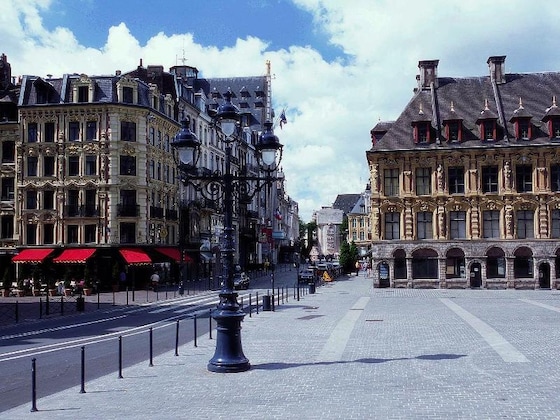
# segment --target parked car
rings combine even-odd
[[[298,274],[298,282],[303,283],[309,283],[314,281],[315,277],[315,273],[313,269],[311,268],[304,268],[300,270]]]
[[[248,289],[250,285],[250,279],[248,275],[244,272],[239,272],[241,273],[235,273],[234,276],[234,289],[238,290],[241,289]]]

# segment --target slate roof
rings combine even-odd
[[[69,104],[73,104],[73,97],[72,82],[79,79],[81,75],[75,74],[66,74],[62,78],[50,79],[46,79],[36,76],[27,75],[23,77],[18,106],[31,106],[38,105],[43,106],[51,104],[58,104],[62,103]],[[122,76],[114,76],[88,76],[95,84],[93,103],[118,103],[117,90],[117,83]],[[137,105],[151,107],[150,92],[149,86],[143,81],[139,79],[138,88],[138,101]],[[38,102],[39,90],[48,91],[48,97],[47,102]]]
[[[332,208],[342,210],[346,215],[352,212],[354,207],[360,198],[362,194],[339,194],[336,198],[334,202]]]
[[[382,151],[436,149],[448,149],[526,146],[528,142],[532,144],[549,144],[553,142],[548,135],[548,128],[543,119],[547,113],[560,112],[558,108],[551,107],[555,96],[560,98],[560,72],[542,72],[523,74],[525,73],[505,74],[505,83],[498,83],[495,95],[490,76],[457,78],[441,77],[437,79],[438,85],[435,89],[435,98],[430,89],[418,89],[397,120],[393,122],[380,122],[370,132],[377,140],[368,153]],[[463,142],[449,143],[440,135],[440,144],[433,142],[426,144],[414,144],[412,122],[421,119],[430,121],[435,132],[443,130],[444,120],[459,119],[463,121]],[[533,127],[533,138],[529,141],[515,139],[515,132],[512,117],[516,116],[516,109],[520,116],[530,116]],[[476,122],[486,118],[497,119],[499,137],[494,141],[481,141],[478,127]],[[520,98],[523,108],[520,110]],[[484,109],[487,102],[489,109]],[[499,117],[502,112],[503,120]]]
[[[266,119],[267,93],[267,83],[266,76],[254,76],[253,77],[207,78],[196,79],[194,83],[195,92],[202,90],[207,97],[207,106],[211,109],[216,109],[223,102],[225,93],[229,90],[232,94],[232,103],[239,108],[240,112],[249,116],[249,125],[252,130],[261,130]]]

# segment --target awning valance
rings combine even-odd
[[[41,248],[39,249],[24,249],[17,255],[12,258],[12,262],[29,263],[41,263],[48,255],[52,253],[54,249],[50,248]]]
[[[156,251],[172,259],[176,262],[181,262],[181,252],[178,248],[172,247],[159,247],[161,248],[156,248]],[[191,262],[194,260],[189,256],[185,254],[184,255],[184,262]]]
[[[88,258],[89,258],[95,253],[96,249],[90,249],[79,248],[75,249],[67,249],[62,252],[62,254],[52,260],[55,263],[74,263],[78,264],[78,263],[82,264],[86,262]]]
[[[151,264],[152,262],[149,256],[143,251],[139,249],[120,249],[119,251],[122,256],[128,265],[129,264],[139,265],[144,264]]]

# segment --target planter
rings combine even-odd
[[[38,289],[34,289],[32,292],[33,296],[35,296],[36,297],[41,295],[41,291]]]
[[[64,289],[64,295],[67,296],[72,296],[72,289],[67,288],[69,289]]]
[[[48,295],[52,297],[52,296],[56,296],[57,295],[56,290],[57,289],[48,289]]]
[[[10,291],[11,293],[10,289],[2,289],[2,296],[5,297],[9,297],[10,295]]]
[[[90,288],[83,288],[83,294],[86,296],[91,296],[92,292],[92,289]]]
[[[25,291],[23,290],[16,290],[15,293],[16,291],[16,296],[19,297],[24,297],[25,295]]]

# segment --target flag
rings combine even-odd
[[[274,215],[277,220],[282,220],[282,215],[279,208],[276,208],[275,213]]]
[[[280,116],[280,120],[279,123],[281,130],[283,126],[283,124],[287,124],[287,120],[285,114],[285,110],[282,110],[282,112]]]

